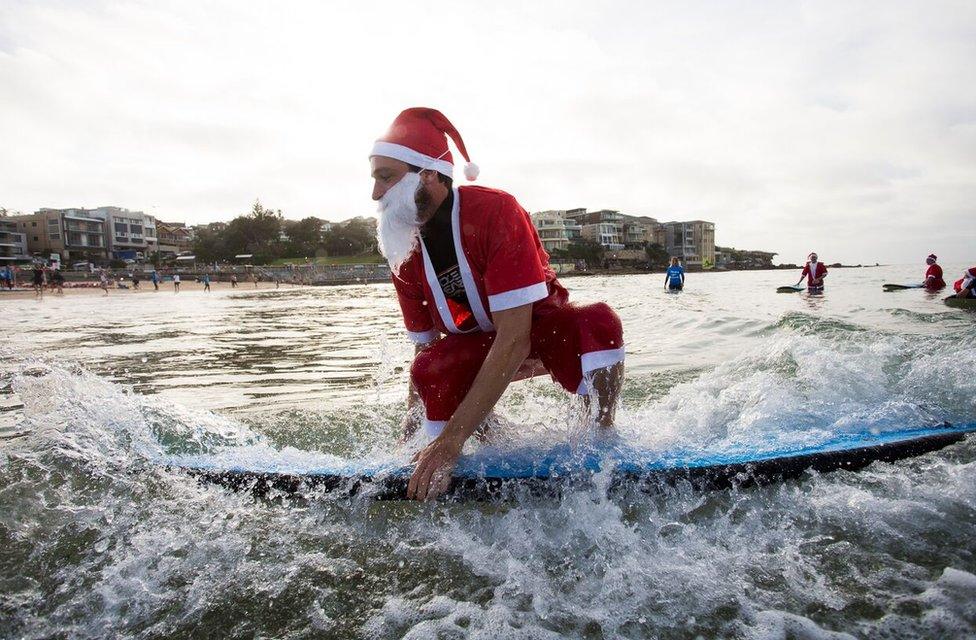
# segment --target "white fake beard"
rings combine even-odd
[[[379,201],[377,235],[379,250],[387,260],[392,270],[397,273],[402,265],[418,246],[420,226],[416,201],[416,195],[420,182],[420,173],[408,172],[401,178],[399,182],[388,190]]]

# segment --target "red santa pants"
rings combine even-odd
[[[616,313],[605,303],[582,305],[565,303],[558,305],[540,305],[533,313],[530,357],[540,360],[553,379],[570,392],[584,394],[588,392],[586,377],[593,371],[611,366],[624,361],[622,325]],[[467,334],[449,334],[417,355],[411,368],[411,379],[426,409],[425,431],[432,437],[438,435],[470,389],[493,343],[495,333],[476,332]]]

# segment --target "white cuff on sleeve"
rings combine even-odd
[[[419,332],[407,331],[408,336],[411,341],[416,344],[426,344],[432,342],[439,336],[439,332],[435,329],[431,329],[427,331]]]
[[[493,295],[488,297],[490,311],[501,311],[533,303],[536,301],[544,299],[549,295],[547,283],[544,281],[525,287],[507,291]]]

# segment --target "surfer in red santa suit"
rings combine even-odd
[[[378,238],[380,250],[388,260],[408,336],[417,346],[411,369],[407,416],[403,424],[408,436],[421,427],[432,441],[414,457],[417,464],[408,486],[408,497],[421,500],[436,498],[449,487],[452,472],[466,440],[478,431],[512,380],[548,373],[565,390],[590,398],[597,426],[611,429],[624,371],[624,349],[621,322],[607,304],[574,305],[556,278],[528,214],[510,194],[486,187],[453,185],[453,158],[447,144],[448,135],[466,162],[463,173],[471,181],[478,176],[460,134],[442,113],[430,108],[410,108],[399,114],[386,134],[374,143],[370,158],[374,200],[379,202]]]

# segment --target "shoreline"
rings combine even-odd
[[[154,290],[151,281],[141,280],[139,289],[133,289],[129,281],[127,289],[109,288],[107,295],[94,280],[76,281],[66,280],[63,294],[59,294],[53,289],[46,286],[42,295],[37,297],[32,287],[21,284],[12,290],[0,289],[0,300],[17,300],[35,298],[42,299],[49,296],[57,297],[84,295],[89,296],[97,295],[109,298],[114,296],[151,293],[175,295],[172,281],[161,282],[158,291]],[[309,283],[295,283],[282,281],[277,285],[273,281],[242,282],[236,287],[232,287],[229,281],[211,281],[211,290],[215,292],[239,292],[280,290],[286,288],[344,286],[360,284],[380,284],[389,283],[388,279],[368,279],[364,280]],[[601,269],[586,271],[570,271],[556,274],[558,279],[636,275],[662,275],[666,270],[628,269]],[[690,269],[685,272],[698,274],[709,273],[714,274],[747,271],[787,271],[800,270],[801,266],[775,266],[767,268],[745,269]],[[204,292],[203,283],[193,280],[191,274],[182,274],[185,279],[181,284],[180,292]],[[829,268],[866,268],[881,267],[887,265],[837,265]]]

